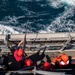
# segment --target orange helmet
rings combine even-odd
[[[67,62],[69,59],[68,55],[64,54],[63,55],[62,53],[61,58],[64,62]]]
[[[24,53],[23,49],[19,49],[17,53],[18,56],[22,56]]]
[[[29,66],[27,67],[32,66],[33,62],[31,59],[26,59],[25,62],[26,66]]]
[[[43,65],[43,69],[46,70],[50,70],[51,66],[52,65],[48,62],[45,62]]]

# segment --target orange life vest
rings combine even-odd
[[[69,57],[65,54],[63,54],[59,57],[55,57],[53,60],[54,63],[57,63],[58,61],[59,65],[68,65],[69,63]]]

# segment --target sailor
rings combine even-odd
[[[24,63],[23,59],[24,55],[24,50],[21,48],[14,50],[13,55],[9,55],[9,69],[12,70],[18,70],[22,68],[24,64],[23,61]]]
[[[59,68],[64,68],[68,66],[69,64],[69,56],[67,54],[63,54],[58,57],[53,58],[52,64],[58,67],[59,64]]]
[[[22,59],[24,55],[24,52],[22,48],[18,49],[20,50],[15,50],[14,52],[14,56],[17,62],[20,62]]]
[[[24,39],[23,39],[18,43],[18,47],[21,46],[21,45],[24,41]]]

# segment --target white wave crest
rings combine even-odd
[[[75,31],[75,24],[73,20],[69,19],[66,19],[74,16],[74,12],[75,8],[73,7],[72,7],[66,10],[58,17],[51,23],[47,29],[49,32],[49,30],[57,32],[58,31],[63,32],[61,31],[66,31],[71,32]]]
[[[39,33],[54,33],[54,31],[52,31],[47,28],[47,30],[40,30]]]
[[[14,30],[12,27],[3,25],[0,24],[0,34],[19,34],[19,32]]]
[[[39,33],[47,33],[47,31],[41,30],[40,29]]]
[[[63,1],[59,0],[48,0],[50,6],[52,6],[54,8],[59,8],[63,6],[64,5],[60,3]]]
[[[75,6],[75,0],[46,0],[49,2],[50,6],[52,6],[54,8],[60,8],[65,4],[71,6]]]
[[[75,0],[61,0],[61,1],[66,3],[70,5],[75,5]]]

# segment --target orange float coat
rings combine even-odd
[[[64,65],[62,66],[67,65],[69,64],[69,59],[68,55],[64,54],[63,54],[59,57],[55,57],[53,60],[54,63],[59,63],[59,65]]]

